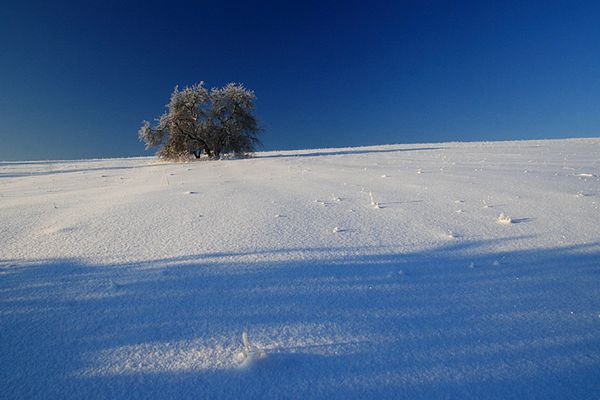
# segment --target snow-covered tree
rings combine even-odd
[[[160,147],[157,155],[166,159],[177,159],[186,158],[193,153],[197,158],[204,152],[209,158],[218,158],[224,153],[232,152],[238,156],[253,152],[260,143],[258,136],[260,130],[253,114],[255,96],[253,92],[245,89],[243,85],[230,83],[222,88],[212,88],[209,92],[204,86],[204,82],[182,89],[175,87],[165,113],[158,120],[158,124],[153,128],[146,120],[138,132],[140,140],[144,142],[147,148]]]
[[[254,151],[255,147],[260,144],[258,137],[260,130],[257,125],[257,121],[253,114],[255,96],[253,92],[245,89],[243,85],[230,83],[222,88],[212,88],[210,95],[211,101],[210,126],[207,130],[209,134],[208,141],[217,159],[222,152],[233,152],[237,154],[245,154]]]

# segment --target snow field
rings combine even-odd
[[[538,141],[423,144],[259,153],[255,159],[175,164],[148,158],[46,162],[0,163],[0,380],[5,398],[573,398],[594,398],[600,391],[600,214],[600,139],[575,139]]]

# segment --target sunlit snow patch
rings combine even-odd
[[[105,350],[91,356],[91,365],[80,373],[85,376],[106,376],[183,371],[193,371],[235,368],[234,358],[235,350],[231,347],[216,343],[212,343],[199,339],[168,342],[155,342],[122,346]]]

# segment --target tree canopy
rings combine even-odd
[[[145,120],[138,132],[140,140],[145,143],[147,149],[159,146],[157,154],[161,158],[173,160],[187,158],[193,155],[198,158],[204,153],[210,158],[217,159],[224,153],[233,153],[238,156],[253,152],[260,143],[259,136],[260,131],[254,113],[255,94],[240,84],[230,83],[221,88],[213,88],[209,90],[201,82],[180,90],[176,86],[165,111],[157,120],[157,125],[153,127]]]

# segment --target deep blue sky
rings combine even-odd
[[[459,140],[488,140],[600,136],[600,1],[405,1],[274,2],[228,1],[155,2],[79,1],[4,2],[0,15],[0,160],[129,156],[146,154],[136,136],[141,120],[159,117],[175,84],[188,85],[204,79],[208,86],[222,85],[230,81],[243,83],[257,94],[257,114],[264,129],[264,149],[281,149]]]

